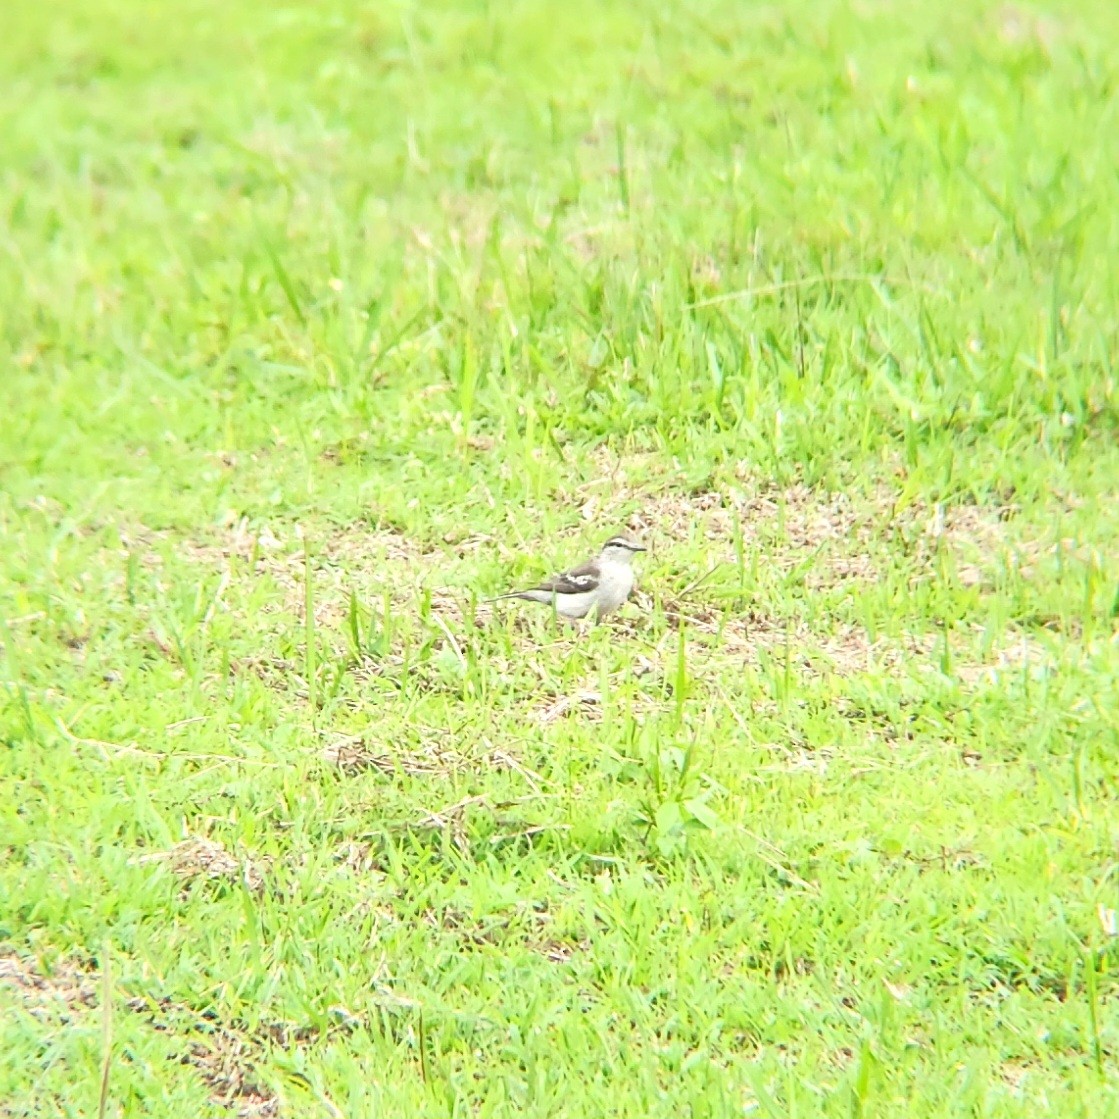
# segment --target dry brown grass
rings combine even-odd
[[[269,1041],[296,1042],[309,1038],[309,1032],[278,1023],[264,1028],[259,1037],[218,1021],[212,1014],[199,1015],[168,1000],[134,997],[123,1000],[123,1007],[146,1020],[156,1031],[183,1035],[184,1047],[179,1063],[193,1067],[205,1082],[213,1105],[243,1119],[266,1119],[280,1114],[280,1099],[262,1084],[256,1071]],[[46,973],[34,959],[0,948],[0,984],[10,989],[29,1014],[77,1026],[87,1014],[98,1014],[103,983],[93,962],[76,958],[57,960]]]
[[[87,960],[75,958],[57,961],[48,973],[44,973],[34,959],[17,955],[9,949],[0,947],[0,983],[14,991],[29,1013],[37,1017],[47,1013],[61,1014],[65,1022],[73,1012],[92,1007],[99,1001],[100,982],[93,964]]]
[[[140,863],[162,863],[188,884],[198,880],[207,881],[242,882],[254,893],[263,890],[266,880],[263,868],[248,858],[238,859],[218,842],[203,836],[189,836],[168,851],[152,853],[138,857]]]
[[[545,906],[522,902],[504,912],[490,915],[483,922],[463,911],[450,906],[437,909],[429,908],[422,913],[420,919],[434,930],[454,935],[463,945],[472,947],[495,946],[508,949],[522,947],[557,964],[566,963],[588,948],[588,941],[559,935],[554,928],[554,918]]]
[[[376,581],[392,588],[398,597],[413,597],[438,564],[440,555],[409,540],[403,534],[362,524],[334,528],[323,536],[309,542],[313,572],[316,624],[337,625],[345,616],[352,587]],[[253,575],[270,577],[282,591],[278,609],[301,614],[303,608],[306,555],[304,542],[299,533],[278,525],[254,528],[244,517],[207,541],[186,541],[182,546],[183,553],[199,564],[224,571],[232,577],[235,562],[242,571],[250,564]]]
[[[883,486],[858,502],[847,494],[796,484],[779,487],[743,472],[738,484],[716,491],[684,492],[670,476],[647,477],[656,466],[647,455],[624,461],[602,450],[596,456],[597,476],[566,495],[586,520],[625,525],[660,551],[668,541],[703,539],[710,545],[710,565],[733,562],[733,541],[737,530],[747,551],[757,552],[766,568],[785,573],[804,566],[806,587],[813,589],[870,582],[881,577],[891,542],[902,536],[914,579],[928,573],[937,554],[948,548],[956,559],[957,575],[964,584],[973,584],[1014,547],[1023,547],[1006,530],[1015,510],[1010,505],[934,507],[913,502],[899,509],[897,494]],[[400,533],[359,524],[335,528],[311,544],[314,569],[315,619],[321,625],[336,625],[344,618],[352,586],[388,588],[395,603],[415,603],[422,588],[427,588],[439,613],[460,614],[465,593],[439,587],[440,575],[450,555],[460,559],[494,548],[504,560],[510,554],[487,534],[450,532],[440,548],[420,545]],[[182,552],[202,565],[232,573],[231,564],[251,565],[253,574],[270,576],[283,591],[279,609],[301,613],[304,593],[304,545],[299,535],[280,526],[252,527],[244,517],[204,541],[185,541]],[[142,547],[145,534],[138,533],[131,540]],[[622,516],[636,502],[641,512]]]
[[[767,569],[785,573],[803,567],[805,585],[812,590],[879,580],[887,564],[903,562],[915,580],[929,575],[936,555],[946,548],[955,559],[962,583],[978,583],[1011,553],[1025,569],[1038,556],[1038,542],[1020,539],[1010,529],[1017,508],[1010,504],[938,506],[904,499],[899,491],[882,484],[859,496],[798,483],[780,486],[741,465],[733,482],[716,489],[691,490],[651,455],[622,458],[602,448],[595,455],[596,475],[566,496],[588,522],[621,523],[656,547],[673,540],[705,540],[710,550],[710,565],[733,562],[733,542],[737,531],[748,554],[756,552]],[[640,511],[625,516],[636,504]]]
[[[214,1104],[235,1114],[238,1119],[268,1119],[281,1113],[281,1100],[259,1081],[256,1068],[262,1056],[261,1041],[217,1025],[199,1030],[191,1040],[182,1061],[196,1069],[204,1080]]]
[[[580,509],[584,521],[624,526],[653,545],[653,557],[671,541],[703,541],[708,568],[735,565],[735,536],[768,574],[797,573],[807,593],[849,589],[852,594],[888,575],[911,585],[935,577],[946,560],[961,584],[985,589],[999,567],[1012,563],[1026,577],[1041,554],[1039,544],[1013,531],[1016,508],[1009,504],[942,506],[902,502],[898,492],[882,485],[858,497],[796,483],[780,487],[742,467],[728,485],[689,492],[669,466],[653,455],[619,456],[604,449],[596,452],[594,476],[562,497]],[[440,585],[448,562],[494,551],[503,559],[510,554],[493,538],[466,530],[448,533],[441,546],[422,545],[397,532],[358,524],[335,528],[312,543],[315,623],[338,634],[344,626],[353,587],[375,603],[380,590],[403,616],[415,615],[422,596],[428,595],[438,629],[434,651],[465,659],[473,632],[465,613],[469,596],[464,589]],[[703,572],[696,572],[679,600],[662,602],[671,621],[708,640],[710,654],[756,664],[764,658],[787,657],[800,672],[846,675],[872,670],[898,673],[930,657],[943,640],[936,634],[872,641],[861,626],[828,621],[823,625],[771,615],[756,607],[733,617],[704,599]],[[227,579],[267,575],[281,591],[266,611],[299,617],[303,613],[305,566],[303,541],[294,531],[277,526],[253,527],[244,519],[230,523],[206,541],[185,543],[184,552],[197,562],[221,570]],[[986,663],[965,665],[963,675],[977,683],[986,672],[1044,658],[1042,651],[1017,637],[1015,647],[994,650]],[[538,715],[546,723],[575,712],[594,717],[593,684],[583,693],[548,697]],[[270,686],[289,689],[300,668],[282,658],[264,656],[238,665],[255,670]],[[405,661],[395,647],[380,658],[362,660],[351,668],[357,680],[399,674]],[[332,763],[347,768],[398,765],[398,759],[362,757],[352,749],[340,752]],[[428,664],[429,681],[412,683],[441,691],[458,686]],[[539,639],[530,619],[517,610],[511,624],[527,638]],[[485,626],[494,618],[494,608],[482,603],[473,614],[474,625]],[[648,636],[641,623],[622,618],[610,624]],[[448,761],[418,758],[406,763],[443,769]],[[959,652],[965,648],[967,635],[952,634],[948,643]],[[639,607],[654,605],[647,591],[634,597]],[[654,660],[663,661],[665,639],[659,639]],[[578,640],[577,632],[565,630],[559,640]],[[499,674],[510,666],[492,665]]]
[[[684,626],[690,634],[710,638],[706,644],[694,643],[691,648],[693,657],[705,654],[722,660],[735,659],[744,665],[755,667],[767,660],[788,661],[789,665],[800,673],[813,676],[832,675],[846,676],[869,671],[899,672],[916,657],[926,657],[935,650],[940,639],[934,634],[911,635],[902,643],[882,638],[872,641],[864,627],[846,623],[834,624],[828,632],[818,632],[801,619],[780,619],[757,612],[745,612],[728,620],[720,611],[696,603],[668,604],[666,615],[677,627]],[[677,640],[673,635],[661,639],[658,651],[660,662],[666,665]]]
[[[399,774],[410,776],[446,777],[466,765],[466,758],[440,741],[427,742],[420,750],[386,752],[383,742],[376,741],[367,735],[338,736],[322,750],[322,756],[325,763],[350,776],[370,769],[391,776]]]

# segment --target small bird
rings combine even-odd
[[[531,588],[499,596],[498,600],[515,598],[554,606],[556,613],[567,619],[581,619],[594,609],[598,620],[626,602],[634,587],[635,577],[632,564],[635,553],[647,550],[643,546],[622,536],[615,536],[607,541],[597,556],[584,564],[558,574]]]

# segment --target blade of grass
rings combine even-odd
[[[316,690],[317,662],[316,633],[314,611],[314,591],[312,561],[312,552],[309,534],[303,532],[302,537],[304,558],[304,629],[305,647],[304,670],[308,694],[308,702],[313,714],[317,709],[317,695]]]
[[[110,946],[106,943],[102,953],[102,1025],[101,1040],[102,1052],[98,1109],[98,1119],[105,1119],[109,1095],[110,1077],[112,1058],[113,1028],[113,984]]]

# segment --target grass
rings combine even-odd
[[[1115,5],[851,4],[328,3],[19,5],[4,21],[0,187],[0,532],[0,1115],[1100,1116],[1119,1106],[1119,830],[1117,281]],[[621,526],[648,542],[638,599],[610,624],[577,633],[528,608],[481,600],[573,559]]]

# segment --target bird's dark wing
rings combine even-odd
[[[557,574],[543,581],[531,589],[551,594],[579,594],[595,590],[599,583],[600,574],[597,563],[591,562],[568,571]]]

